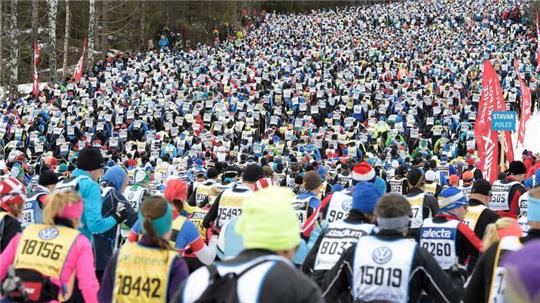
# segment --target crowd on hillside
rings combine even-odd
[[[80,82],[51,83],[35,97],[28,95],[15,100],[2,100],[0,116],[0,258],[4,300],[16,300],[22,296],[31,302],[67,301],[78,302],[189,302],[219,300],[227,302],[311,302],[390,301],[464,302],[534,301],[538,292],[536,236],[540,237],[540,191],[536,187],[540,172],[540,151],[526,150],[507,164],[494,183],[479,167],[480,160],[473,130],[481,97],[484,61],[489,60],[500,79],[507,110],[523,110],[518,71],[531,91],[532,113],[540,107],[539,68],[536,61],[538,39],[527,1],[422,0],[397,2],[288,14],[265,13],[241,22],[245,30],[216,32],[216,43],[183,51],[178,35],[166,31],[160,36],[155,50],[109,56],[86,71]]]

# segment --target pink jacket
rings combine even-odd
[[[82,233],[76,238],[75,242],[70,250],[62,272],[60,281],[56,278],[51,278],[52,282],[60,287],[67,284],[74,271],[78,280],[78,287],[81,291],[85,302],[90,303],[98,303],[97,294],[99,290],[99,284],[95,275],[94,258],[92,247],[88,239]],[[19,233],[11,240],[5,250],[0,255],[0,281],[6,277],[9,266],[13,264],[15,257],[17,248],[20,242],[21,234]],[[54,303],[59,301],[50,301]]]

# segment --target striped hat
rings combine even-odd
[[[27,197],[26,194],[26,190],[23,183],[16,179],[17,178],[9,177],[0,181],[0,208],[8,212],[11,212],[11,205],[16,204],[22,205],[25,201]]]
[[[462,191],[457,188],[453,187],[449,187],[441,192],[438,197],[438,201],[439,205],[441,211],[445,212],[468,204],[467,198]]]

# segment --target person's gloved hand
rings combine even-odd
[[[454,264],[449,270],[449,274],[452,279],[452,280],[457,281],[461,283],[461,285],[464,285],[467,279],[468,275],[466,267],[458,264]]]
[[[17,276],[12,265],[8,269],[7,277],[3,282],[1,286],[1,294],[6,298],[14,302],[26,302],[28,295],[25,291],[22,284],[22,280]]]
[[[113,214],[112,215],[117,222],[117,223],[121,223],[125,221],[127,217],[126,206],[124,202],[118,202],[117,206],[116,207],[116,212]]]

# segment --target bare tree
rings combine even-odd
[[[68,58],[69,39],[70,37],[71,15],[70,5],[69,0],[66,0],[66,5],[65,26],[64,43],[63,50],[63,54],[62,75],[62,79],[64,79],[67,72]]]
[[[139,32],[140,30],[140,36],[139,40],[140,42],[139,49],[144,49],[145,47],[145,25],[146,27],[145,20],[145,2],[146,1],[142,0],[140,2],[140,15],[141,13],[140,20],[140,27]]]
[[[101,34],[101,41],[99,49],[100,49],[106,53],[109,47],[108,45],[109,25],[109,1],[105,0],[102,0],[101,5],[102,3],[101,12],[101,26],[100,30]]]
[[[2,64],[2,60],[3,58],[2,54],[3,50],[3,43],[2,45],[4,29],[3,22],[3,12],[2,7],[3,5],[1,0],[0,2],[0,86],[2,86],[3,82],[3,68],[4,64]],[[1,94],[0,96],[1,98]]]
[[[50,77],[51,81],[57,81],[57,65],[56,42],[56,20],[57,16],[58,0],[48,0],[48,14],[49,30],[48,28],[49,36],[48,46],[49,55],[49,59]]]
[[[96,5],[95,0],[89,0],[89,17],[88,40],[88,57],[87,62],[88,66],[92,66],[94,58],[95,47],[96,25]]]
[[[19,56],[19,30],[17,22],[18,18],[17,8],[18,0],[10,0],[10,16],[9,25],[10,41],[11,49],[10,47],[9,70],[9,89],[11,98],[17,98],[18,94],[18,78]]]
[[[32,6],[31,27],[31,41],[33,42],[37,42],[38,38],[39,17],[39,7],[38,0],[32,0]],[[33,60],[32,63],[33,65]]]

